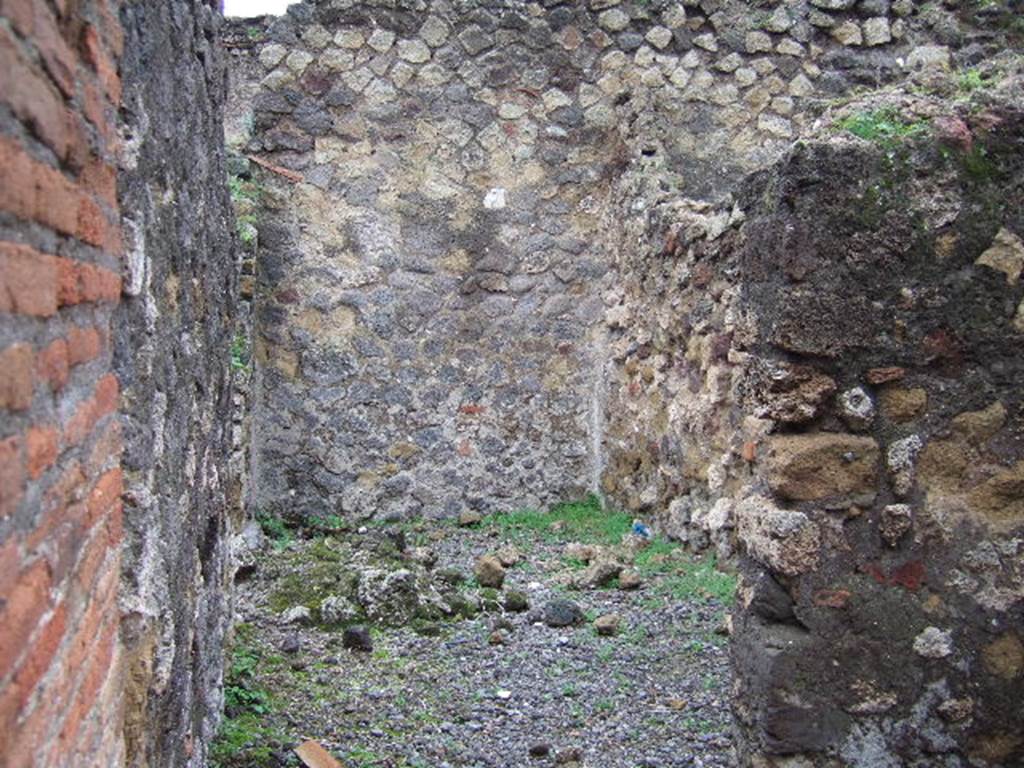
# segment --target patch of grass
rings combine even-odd
[[[862,139],[887,147],[892,147],[904,140],[922,135],[928,131],[928,124],[920,120],[906,120],[895,107],[885,107],[871,112],[862,112],[845,118],[837,123],[837,127]]]
[[[733,603],[738,582],[736,576],[718,570],[716,558],[710,557],[705,559],[682,565],[679,573],[665,577],[659,584],[655,585],[655,591],[678,600],[700,599],[706,601],[714,600],[726,605]]]
[[[373,768],[384,763],[385,759],[372,751],[361,747],[357,747],[349,751],[346,757],[350,764],[355,768]]]
[[[957,77],[957,86],[959,91],[963,93],[970,94],[989,87],[994,84],[994,78],[987,75],[974,68],[960,71]]]
[[[251,625],[240,624],[236,628],[236,634],[225,676],[225,715],[218,735],[211,747],[211,767],[216,768],[261,768],[277,764],[273,753],[280,744],[287,741],[287,736],[269,722],[274,709],[274,702],[270,692],[260,684],[258,674],[262,664],[262,650],[253,642]]]
[[[592,495],[583,500],[556,505],[546,512],[527,510],[496,514],[486,518],[485,524],[500,529],[506,536],[514,538],[540,538],[547,541],[579,541],[584,543],[613,544],[619,543],[624,535],[630,531],[632,522],[628,514],[604,508],[600,500]]]
[[[668,558],[678,549],[679,545],[666,539],[655,539],[635,556],[635,566],[642,574],[648,576],[663,572],[672,567],[671,562]]]
[[[273,512],[263,510],[256,511],[255,517],[263,532],[272,542],[277,549],[283,549],[294,539],[293,532],[282,518]]]

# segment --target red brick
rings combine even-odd
[[[87,524],[91,526],[104,515],[111,510],[114,504],[119,502],[123,489],[123,479],[121,469],[116,468],[104,474],[97,482],[90,494],[88,505],[89,514]]]
[[[95,328],[83,328],[73,327],[68,332],[67,340],[69,361],[72,366],[89,361],[99,356],[102,346],[100,332]]]
[[[58,171],[30,157],[14,142],[7,138],[0,138],[0,208],[24,219],[32,220],[117,254],[123,250],[119,229],[111,224],[92,197]]]
[[[6,519],[15,512],[25,492],[26,474],[23,452],[23,440],[18,436],[13,436],[0,442],[0,520]]]
[[[93,708],[101,688],[112,670],[111,663],[114,653],[117,625],[112,621],[103,631],[94,647],[90,651],[84,677],[80,684],[73,703],[67,713],[59,739],[66,749],[60,750],[66,754],[68,746],[75,741],[80,728]]]
[[[33,370],[34,364],[34,355],[31,347],[23,343],[15,343],[0,353],[0,407],[12,410],[25,410],[31,405],[33,392],[34,380]]]
[[[36,560],[22,571],[10,592],[5,596],[6,600],[0,612],[0,679],[4,678],[11,670],[27,645],[28,641],[43,615],[49,610],[50,604],[49,590],[51,585],[48,567],[44,561]]]
[[[67,383],[70,365],[68,343],[63,339],[57,339],[49,344],[46,348],[39,353],[36,360],[36,373],[40,380],[47,382],[53,392],[60,391]]]
[[[67,630],[67,606],[62,602],[56,608],[37,636],[33,638],[29,653],[15,674],[13,684],[22,690],[18,708],[24,708],[26,701],[41,679],[54,663],[54,658]]]
[[[94,192],[105,203],[112,209],[116,209],[118,205],[117,194],[117,171],[112,165],[94,157],[84,166],[80,176],[80,182]]]
[[[28,472],[31,479],[36,479],[47,469],[52,466],[58,454],[59,433],[57,429],[51,426],[31,427],[26,434],[27,466]]]
[[[0,241],[0,311],[42,317],[53,316],[57,310],[56,258],[25,246]]]
[[[122,444],[120,422],[113,418],[108,423],[102,434],[93,444],[86,463],[86,471],[89,476],[97,475],[119,458],[122,450]]]
[[[83,58],[96,73],[110,102],[117,104],[121,102],[121,84],[117,72],[116,64],[111,60],[101,43],[99,35],[95,26],[88,24],[82,30],[82,44]]]
[[[72,142],[72,118],[64,104],[63,98],[50,83],[21,53],[19,44],[6,28],[0,27],[0,93],[4,93],[4,100],[18,118],[28,125],[40,140],[49,146],[60,159],[68,157]]]
[[[11,18],[15,29],[24,38],[31,41],[38,51],[50,76],[65,95],[70,98],[74,95],[75,58],[60,34],[56,19],[45,3],[38,0],[0,0],[0,14]]]
[[[117,410],[119,403],[119,383],[115,374],[109,373],[99,380],[95,390],[95,417],[97,421],[103,417]]]
[[[121,289],[121,278],[110,270],[95,265],[62,258],[57,260],[57,296],[59,306],[68,306],[85,302],[118,301]]]

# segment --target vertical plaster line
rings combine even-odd
[[[592,492],[604,502],[601,480],[606,460],[604,445],[606,404],[607,396],[608,334],[602,322],[592,335],[591,352],[591,362],[592,378],[590,390],[589,426],[590,450],[590,484]]]

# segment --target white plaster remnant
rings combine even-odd
[[[504,209],[507,204],[506,190],[503,188],[491,188],[485,196],[483,203],[485,208],[491,210],[497,210]]]

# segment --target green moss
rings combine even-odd
[[[358,582],[358,575],[341,567],[336,560],[315,560],[311,562],[294,562],[299,558],[291,558],[294,567],[290,567],[278,582],[276,588],[268,598],[268,606],[277,613],[297,605],[307,606],[316,620],[320,620],[319,609],[320,603],[329,596],[336,595],[349,597],[355,593]]]
[[[837,127],[862,139],[890,148],[894,147],[904,140],[925,134],[928,130],[928,123],[918,120],[906,120],[894,107],[886,107],[874,111],[858,113],[843,119],[837,123]]]

